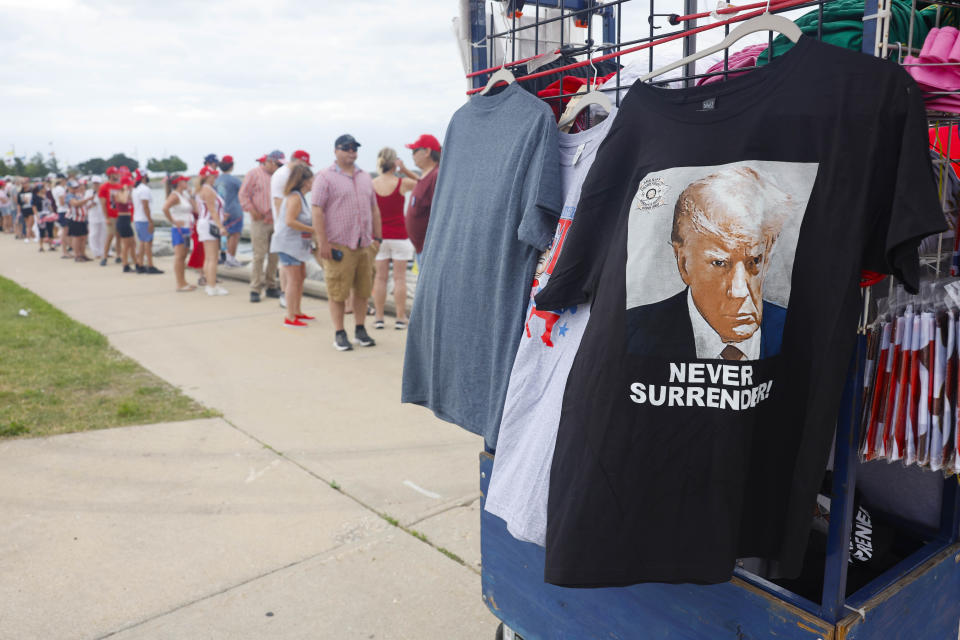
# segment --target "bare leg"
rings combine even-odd
[[[208,240],[203,242],[205,260],[203,269],[207,284],[207,286],[212,287],[216,286],[217,282],[217,267],[219,256],[219,244],[217,240]]]
[[[70,240],[68,240],[68,230],[66,226],[60,226],[59,237],[61,245],[62,254],[67,255],[68,251],[68,247],[72,244]],[[52,245],[52,238],[51,243]]]
[[[407,317],[406,312],[407,288],[406,280],[407,264],[407,260],[393,260],[394,290],[394,295],[396,310],[396,316],[397,320],[406,321]],[[379,317],[382,318],[382,312],[378,311]]]
[[[145,266],[149,267],[153,267],[152,242],[143,243],[143,245],[146,262]],[[141,264],[144,265],[143,261],[144,257],[141,257]]]
[[[362,298],[354,293],[353,294],[353,308],[355,319],[356,326],[363,326],[366,315],[368,300],[367,298]]]
[[[235,258],[238,246],[240,239],[240,233],[232,233],[228,235],[227,244],[227,253]]]
[[[188,286],[185,278],[185,267],[187,252],[187,244],[179,244],[174,249],[175,256],[174,269],[174,273],[178,289]]]
[[[381,322],[384,318],[388,275],[390,260],[378,260],[375,262],[376,270],[373,291],[374,304],[375,308],[375,319]]]
[[[287,304],[286,314],[288,319],[292,321],[296,320],[296,316],[301,315],[300,303],[302,294],[303,282],[301,275],[304,269],[303,265],[297,266],[285,266],[281,267],[281,273],[286,275],[287,288],[285,293]]]
[[[337,302],[330,299],[329,304],[330,313],[332,322],[336,331],[344,330],[344,324],[345,304],[343,301]]]
[[[108,228],[106,240],[104,247],[103,254],[103,259],[108,259],[109,255],[110,247],[114,239],[115,232],[111,230],[109,226]]]

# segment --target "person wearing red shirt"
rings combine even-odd
[[[106,266],[108,260],[110,247],[116,236],[116,222],[118,214],[111,196],[111,191],[119,189],[120,173],[116,167],[112,166],[106,169],[107,181],[98,190],[97,195],[102,211],[106,214],[107,235],[100,266]],[[116,262],[120,264],[120,241],[117,237]]]
[[[411,194],[406,214],[406,228],[410,239],[416,250],[416,258],[418,269],[422,269],[422,255],[436,182],[441,154],[441,147],[437,139],[429,134],[423,134],[414,142],[405,146],[413,151],[412,156],[415,164],[421,171],[420,179]]]
[[[406,283],[407,264],[414,256],[414,248],[408,238],[403,213],[405,195],[415,188],[419,177],[407,170],[393,148],[385,147],[379,152],[377,160],[379,175],[372,182],[381,216],[383,240],[375,259],[375,277],[373,289],[375,312],[374,329],[383,329],[388,276],[391,262],[393,267],[396,316],[395,329],[405,329],[407,320],[406,311],[407,288]]]

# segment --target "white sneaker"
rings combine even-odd
[[[223,287],[219,285],[217,285],[214,289],[216,295],[220,296],[224,296],[229,294],[229,291]]]
[[[205,291],[208,296],[215,296],[219,295],[216,288],[209,286],[205,286]]]
[[[237,258],[233,256],[228,254],[225,260],[225,265],[232,268],[237,268],[243,266]]]
[[[287,308],[287,304],[285,296],[282,292],[279,298],[279,303],[280,307],[285,309]]]

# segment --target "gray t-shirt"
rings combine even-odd
[[[545,546],[550,471],[567,378],[589,318],[590,305],[585,303],[554,312],[538,310],[533,297],[547,284],[573,222],[583,183],[599,148],[615,117],[616,109],[606,120],[583,132],[560,135],[561,177],[566,196],[562,214],[550,249],[541,256],[530,293],[524,328],[513,364],[500,427],[496,457],[484,509],[506,521],[509,532],[517,539]]]
[[[486,445],[495,447],[510,371],[524,325],[524,317],[538,256],[550,244],[562,208],[557,127],[549,107],[514,83],[495,96],[475,96],[452,116],[446,135],[425,245],[424,267],[419,279],[408,333],[401,400],[430,408],[439,417],[485,437]]]

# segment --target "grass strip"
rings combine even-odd
[[[130,425],[177,421],[218,416],[218,412],[207,409],[111,347],[105,336],[74,320],[31,292],[0,276],[0,438],[42,436]]]

